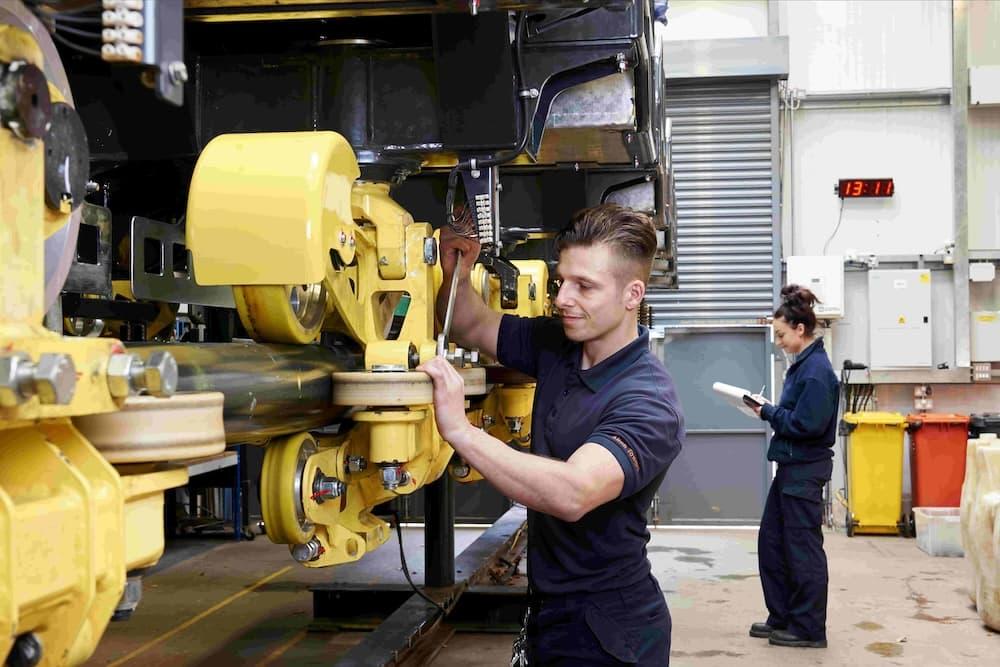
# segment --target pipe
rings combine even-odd
[[[179,373],[177,392],[216,391],[224,394],[224,425],[227,443],[265,444],[270,438],[329,425],[342,417],[348,408],[331,404],[332,386],[331,373],[363,369],[363,356],[358,348],[342,344],[301,346],[235,342],[227,343],[129,344],[129,349],[144,358],[157,351],[170,352],[177,361]]]

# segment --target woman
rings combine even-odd
[[[788,285],[781,290],[782,303],[774,313],[773,326],[777,346],[792,357],[786,375],[779,405],[765,404],[754,411],[771,425],[774,432],[766,458],[779,464],[766,503],[758,537],[759,569],[765,601],[769,614],[766,622],[753,624],[749,632],[752,637],[769,638],[770,644],[797,647],[825,648],[828,574],[822,531],[822,495],[825,484],[831,477],[839,395],[839,385],[821,338],[815,335],[816,321],[813,305],[817,300],[810,290],[796,285]]]

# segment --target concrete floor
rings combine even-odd
[[[826,534],[831,573],[827,650],[777,648],[747,636],[748,624],[765,618],[756,565],[756,532],[751,530],[706,530],[658,529],[648,546],[653,568],[667,596],[673,619],[673,667],[711,667],[717,665],[852,665],[974,666],[1000,664],[1000,635],[983,627],[968,598],[969,576],[964,559],[932,558],[919,551],[912,539]],[[327,633],[310,628],[312,609],[308,585],[326,581],[402,581],[395,544],[388,544],[359,563],[330,570],[310,570],[292,563],[285,549],[260,538],[253,542],[183,543],[184,551],[171,550],[159,569],[145,578],[144,599],[130,622],[112,624],[89,664],[149,667],[172,665],[325,665],[363,637],[362,633]],[[433,662],[434,667],[508,665],[511,635],[454,634]],[[404,539],[411,571],[422,571],[422,532],[409,528]],[[478,530],[463,529],[456,534],[456,550],[461,550],[476,537]]]

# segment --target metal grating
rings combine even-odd
[[[777,150],[776,139],[772,134],[771,81],[715,83],[702,82],[686,83],[667,81],[666,112],[671,121],[672,163],[677,205],[677,248],[678,288],[674,290],[650,290],[647,299],[653,307],[654,325],[723,321],[746,322],[771,315],[774,274],[773,263],[773,152]]]

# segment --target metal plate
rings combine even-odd
[[[635,94],[635,83],[631,73],[618,73],[574,86],[560,93],[553,101],[546,126],[553,128],[600,128],[608,130],[615,129],[634,129],[636,123]]]
[[[112,219],[110,210],[102,207],[84,202],[82,209],[82,216],[76,253],[63,288],[65,292],[84,294],[94,294],[110,299],[112,294],[111,271],[112,267],[111,246]]]
[[[131,285],[134,296],[138,299],[174,303],[182,303],[229,308],[235,308],[231,286],[201,286],[197,284],[190,252],[186,246],[184,223],[172,224],[136,216],[131,219]]]

